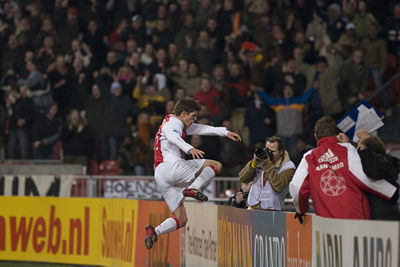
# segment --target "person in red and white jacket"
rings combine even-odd
[[[312,199],[316,214],[323,217],[349,219],[370,219],[370,212],[368,200],[364,190],[388,200],[397,201],[398,195],[398,189],[386,181],[382,180],[373,180],[367,177],[363,171],[361,161],[356,148],[349,143],[339,143],[337,137],[337,132],[335,121],[330,117],[323,117],[317,121],[314,130],[314,135],[317,141],[317,148],[308,151],[303,157],[289,186],[290,193],[293,198],[294,205],[298,213],[302,216],[309,208],[309,203],[308,201],[310,194]]]

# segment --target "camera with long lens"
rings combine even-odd
[[[263,160],[268,158],[272,161],[274,157],[273,152],[274,151],[272,151],[267,148],[257,148],[255,152],[255,156],[259,159]]]

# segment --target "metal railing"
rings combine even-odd
[[[129,193],[129,189],[124,190],[123,186],[127,187],[132,186],[127,183],[131,182],[136,183],[134,186],[145,187],[139,183],[144,183],[148,186],[154,186],[154,190],[156,186],[155,180],[153,176],[134,176],[112,175],[105,176],[93,175],[76,175],[72,185],[71,194],[72,197],[112,197],[116,190],[113,190],[112,182],[117,183],[118,194],[114,194],[117,197],[123,197],[124,193]],[[229,189],[235,192],[240,189],[240,182],[238,178],[234,177],[216,177],[211,180],[213,198],[212,196],[209,201],[226,202],[230,198],[220,194]],[[159,198],[155,198],[149,197],[143,197],[149,199],[161,199]]]
[[[130,196],[128,190],[123,191],[124,187],[129,187],[129,183],[133,183],[137,185],[130,185],[133,187],[138,186],[142,183],[149,185],[154,189],[157,187],[153,176],[128,176],[118,175],[102,176],[78,175],[74,179],[71,191],[71,196],[74,197],[108,198],[106,197],[128,198],[137,199],[162,200],[161,193],[157,189],[153,192],[144,192],[144,194],[137,193],[138,188],[134,188],[137,189],[132,191]],[[230,196],[225,196],[225,191],[229,189],[236,193],[240,188],[240,180],[236,177],[215,177],[210,181],[211,191],[208,191],[209,201],[210,202],[223,205],[227,204]],[[294,211],[292,198],[286,198],[284,204],[283,210],[288,211]],[[196,201],[189,198],[185,201]],[[146,190],[142,184],[140,189]],[[109,190],[114,191],[119,191],[115,194]]]

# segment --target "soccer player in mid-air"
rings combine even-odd
[[[184,141],[186,135],[212,135],[225,136],[235,141],[241,141],[241,137],[237,134],[229,131],[224,127],[214,127],[195,123],[200,110],[200,104],[192,98],[187,97],[180,100],[176,103],[173,113],[166,115],[156,135],[154,142],[154,159],[155,179],[166,202],[174,217],[168,218],[157,227],[149,225],[145,228],[146,232],[145,245],[150,250],[160,235],[173,231],[185,226],[187,219],[186,211],[183,203],[184,197],[191,197],[201,202],[209,200],[206,196],[199,191],[201,187],[210,181],[222,168],[222,164],[218,161],[203,159],[204,152],[195,148]],[[183,157],[183,152],[192,156],[192,160],[185,160]]]

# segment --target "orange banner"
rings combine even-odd
[[[160,236],[158,240],[150,251],[144,246],[145,232],[145,227],[150,224],[156,227],[167,218],[172,216],[165,202],[155,201],[140,201],[139,204],[140,216],[138,219],[138,225],[136,254],[137,256],[135,262],[136,266],[167,266],[176,267],[180,266],[180,230],[176,231]]]
[[[303,224],[300,224],[298,220],[294,218],[295,213],[291,213],[287,212],[286,215],[286,266],[288,267],[307,266],[311,266],[312,260],[312,215],[307,215],[303,216]]]

